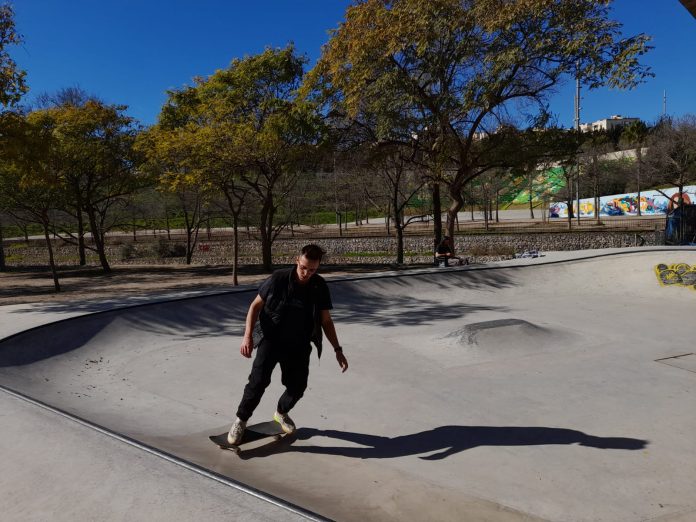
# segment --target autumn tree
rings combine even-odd
[[[25,72],[18,68],[17,64],[11,57],[8,50],[11,46],[20,44],[22,40],[21,36],[16,32],[14,21],[14,13],[10,4],[0,5],[0,106],[3,113],[18,103],[23,95],[28,91],[25,81]],[[3,242],[2,222],[0,220],[0,271],[5,271],[5,260]],[[8,146],[6,139],[8,130],[0,126],[0,149]],[[0,211],[4,208],[0,195]],[[9,121],[4,119],[0,123]]]
[[[450,167],[438,173],[446,184],[451,202],[447,212],[447,229],[452,236],[456,215],[463,205],[462,192],[466,184],[490,169],[477,147],[477,137],[484,133],[494,133],[500,124],[514,119],[535,121],[543,118],[549,97],[562,81],[576,77],[591,89],[606,85],[613,87],[632,87],[650,73],[637,61],[648,49],[646,35],[623,37],[619,23],[609,19],[609,0],[533,0],[513,2],[505,0],[360,0],[347,9],[345,21],[333,32],[313,73],[313,82],[321,84],[335,106],[343,108],[349,116],[356,117],[368,107],[379,106],[413,117],[434,136],[429,150],[446,155]]]
[[[160,126],[172,129],[190,125],[197,129],[197,145],[206,151],[196,168],[200,183],[210,184],[225,194],[234,221],[238,220],[243,200],[254,199],[258,206],[258,229],[264,269],[270,270],[272,266],[272,244],[291,218],[284,205],[301,173],[311,168],[320,136],[320,121],[312,104],[298,97],[297,90],[302,79],[306,58],[297,55],[291,45],[283,49],[268,49],[257,55],[233,60],[228,68],[217,71],[208,78],[195,78],[195,85],[171,92],[160,116]]]
[[[54,255],[51,234],[53,227],[52,214],[62,206],[64,195],[60,178],[60,167],[61,161],[52,131],[52,122],[42,114],[31,114],[28,118],[22,115],[4,113],[2,120],[6,139],[2,150],[0,172],[0,198],[10,213],[21,212],[21,219],[29,220],[40,225],[44,234],[55,291],[60,292],[60,285]]]
[[[135,170],[137,160],[132,147],[138,131],[136,121],[125,114],[125,106],[111,105],[91,99],[80,105],[69,104],[33,111],[50,125],[54,144],[61,159],[60,170],[60,179],[69,197],[66,201],[66,210],[76,218],[78,225],[77,235],[69,227],[62,227],[61,232],[65,240],[96,252],[103,269],[108,272],[110,268],[106,253],[106,232],[120,225],[115,210],[146,182]],[[93,245],[86,244],[81,236],[83,232],[82,223],[83,212],[87,219]]]
[[[176,128],[160,124],[150,128],[139,135],[135,147],[141,154],[144,160],[140,166],[142,170],[157,179],[159,189],[166,193],[174,195],[178,203],[178,209],[184,220],[184,228],[186,235],[186,264],[191,263],[197,245],[200,229],[206,217],[206,212],[211,193],[211,185],[201,178],[201,165],[203,160],[198,140],[198,128],[192,121]]]

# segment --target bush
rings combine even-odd
[[[122,260],[130,259],[134,257],[136,253],[136,249],[133,243],[129,242],[122,244],[120,254]]]
[[[185,245],[177,243],[172,244],[167,239],[163,238],[159,238],[156,248],[156,255],[161,258],[176,257],[186,257],[186,249]]]

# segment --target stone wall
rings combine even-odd
[[[522,234],[481,234],[456,236],[456,247],[458,255],[468,257],[473,264],[508,258],[527,250],[554,251],[636,246],[642,244],[651,246],[663,244],[663,232],[644,233],[642,237],[633,233],[603,232],[585,232]],[[377,264],[394,263],[396,254],[396,239],[392,237],[339,238],[316,239],[316,242],[329,253],[324,263],[337,264]],[[133,242],[126,238],[119,238],[107,247],[107,256],[111,264],[115,266],[126,264],[181,264],[185,262],[185,257],[159,257],[156,240]],[[47,250],[41,240],[28,243],[6,243],[5,250],[8,266],[48,266]],[[231,243],[227,241],[212,241],[200,240],[192,261],[199,265],[229,265],[232,261]],[[431,236],[406,236],[404,240],[405,264],[432,263],[434,247]],[[291,263],[303,245],[313,240],[304,239],[280,239],[275,242],[273,250],[275,264]],[[240,264],[261,264],[260,244],[254,240],[240,240]],[[58,265],[74,267],[77,263],[76,247],[55,241],[55,255]],[[88,256],[88,265],[99,265],[96,255],[90,252]]]

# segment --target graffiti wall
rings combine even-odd
[[[679,195],[677,188],[670,188],[660,191],[654,190],[642,191],[639,203],[637,193],[631,193],[600,197],[600,216],[638,216],[638,207],[640,203],[641,215],[665,215],[674,207]],[[563,202],[550,203],[549,214],[551,218],[568,218],[567,204]],[[580,199],[580,217],[595,217],[594,198]],[[685,204],[696,203],[696,185],[685,186],[682,194]],[[573,201],[574,216],[577,209],[577,201]]]

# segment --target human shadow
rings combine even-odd
[[[418,458],[431,461],[441,460],[466,450],[482,446],[523,446],[546,445],[577,445],[599,449],[616,450],[639,450],[646,447],[650,441],[640,439],[621,437],[604,437],[589,435],[577,430],[549,427],[487,426],[442,426],[430,430],[412,434],[389,437],[335,430],[320,430],[305,428],[298,430],[297,436],[298,440],[308,440],[315,437],[325,437],[361,445],[362,447],[328,446],[293,446],[292,451],[307,453],[333,455],[364,459],[382,459],[427,454]]]

